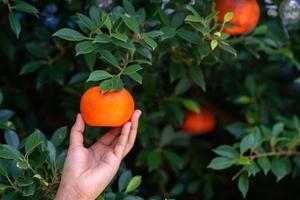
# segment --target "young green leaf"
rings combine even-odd
[[[88,17],[80,13],[77,13],[77,16],[79,20],[87,29],[92,30],[96,28],[96,24]]]
[[[226,23],[230,21],[233,17],[233,13],[231,12],[227,12],[224,17],[224,23]]]
[[[114,76],[112,75],[106,71],[102,70],[95,70],[97,71],[93,71],[90,75],[87,81],[87,82],[92,81],[101,81],[106,79],[111,78]]]
[[[199,112],[200,110],[200,106],[195,101],[188,99],[182,99],[181,102],[185,108],[186,108],[191,111],[195,112]]]
[[[134,176],[130,181],[126,188],[125,193],[128,193],[133,191],[138,188],[142,181],[142,177],[140,176]]]
[[[210,44],[211,46],[212,51],[217,47],[219,43],[218,40],[214,40],[216,39],[212,40]]]
[[[188,15],[185,19],[185,21],[190,22],[201,22],[202,20],[200,16],[190,15]]]
[[[85,39],[85,38],[86,37],[79,32],[68,28],[64,28],[62,29],[61,29],[54,33],[53,36],[55,36],[66,40],[73,41],[81,41]]]

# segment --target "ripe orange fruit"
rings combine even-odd
[[[215,127],[216,121],[215,117],[212,111],[209,110],[204,108],[200,108],[202,109],[198,112],[187,111],[185,120],[181,128],[183,131],[189,134],[194,135],[207,133],[213,131]]]
[[[99,87],[92,87],[86,91],[83,95],[81,99],[80,106],[80,111],[83,118],[86,124],[90,126],[113,127],[117,127],[121,126],[127,122],[133,114],[135,106],[134,100],[130,93],[125,89],[118,91],[107,92],[102,94]]]
[[[216,0],[216,9],[219,13],[219,22],[223,22],[225,14],[228,12],[232,12],[233,14],[233,18],[228,22],[234,27],[230,28],[224,28],[224,32],[233,35],[243,34],[249,32],[255,28],[259,20],[260,14],[260,8],[256,0]]]

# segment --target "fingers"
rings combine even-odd
[[[83,145],[83,140],[84,142],[83,136],[85,124],[80,114],[77,114],[76,120],[75,123],[71,129],[70,136],[70,147],[84,146]]]
[[[112,129],[108,132],[102,137],[101,138],[99,141],[101,143],[107,145],[111,145],[111,144],[114,140],[120,133],[121,132],[121,128],[119,126],[118,128],[114,128]]]
[[[133,147],[136,139],[138,126],[139,119],[142,113],[140,110],[136,110],[133,114],[131,120],[132,124],[131,129],[129,134],[129,138],[127,143],[124,155],[125,157]]]
[[[126,145],[128,140],[129,134],[131,127],[131,122],[127,122],[123,127],[121,133],[121,135],[120,135],[114,148],[114,154],[120,159],[122,159],[125,151]]]

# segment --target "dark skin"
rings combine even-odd
[[[122,127],[114,128],[108,132],[94,144],[88,148],[84,147],[83,143],[84,139],[83,136],[85,124],[80,114],[77,115],[76,121],[71,130],[70,137],[70,143],[66,160],[64,166],[61,182],[55,200],[75,200],[94,200],[99,196],[111,181],[116,174],[122,160],[130,151],[134,144],[136,138],[139,118],[141,114],[141,110],[136,110],[133,114],[130,121],[123,125]]]

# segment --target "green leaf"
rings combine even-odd
[[[105,80],[100,83],[100,88],[102,93],[104,93],[112,89],[112,79],[107,79],[109,80]]]
[[[22,170],[28,169],[28,165],[25,161],[21,160],[18,160],[16,163],[16,167],[20,169],[24,169]]]
[[[36,132],[33,133],[29,136],[27,138],[25,144],[25,151],[27,155],[30,155],[39,144],[41,144],[41,139],[40,141],[39,134]]]
[[[263,170],[265,175],[268,175],[266,174],[270,171],[271,167],[271,164],[268,158],[266,157],[259,157],[257,161],[259,165],[262,169]]]
[[[155,42],[156,41],[151,38],[144,35],[143,38],[144,42],[148,45],[154,50],[154,49],[159,45]]]
[[[113,33],[112,36],[113,37],[121,41],[126,42],[127,42],[128,38],[129,37],[125,34],[121,33]]]
[[[87,82],[92,81],[101,81],[106,79],[111,78],[114,76],[112,75],[106,71],[102,70],[97,70],[95,71],[94,71],[90,74],[88,79]]]
[[[96,36],[93,42],[94,43],[110,43],[112,40],[110,36],[105,34],[100,34]]]
[[[177,33],[179,37],[191,43],[197,44],[201,44],[201,38],[195,33],[191,31],[190,31],[182,28],[178,30]]]
[[[224,17],[224,18],[223,22],[226,23],[230,21],[233,17],[234,14],[231,12],[227,12]]]
[[[181,101],[184,107],[191,111],[195,112],[199,112],[200,110],[200,106],[195,101],[188,99],[182,99]]]
[[[95,6],[91,6],[89,10],[89,15],[91,19],[92,19],[95,24],[99,24],[101,22],[99,9]]]
[[[284,124],[282,123],[278,123],[274,125],[272,129],[272,135],[275,137],[279,136],[281,132],[282,133],[284,129]]]
[[[237,51],[227,43],[223,41],[221,41],[218,43],[220,48],[226,51],[231,54],[235,57],[237,57]]]
[[[103,58],[109,63],[116,67],[120,68],[119,63],[116,58],[112,53],[107,50],[100,50],[100,53]]]
[[[92,41],[84,41],[79,43],[75,46],[76,52],[76,56],[83,54],[87,54],[93,52],[95,50],[95,46]]]
[[[249,176],[253,175],[254,176],[258,173],[260,172],[260,168],[258,166],[254,161],[250,161],[250,164],[248,160],[248,163],[246,163],[245,168],[248,173],[248,177]],[[249,159],[250,158],[245,157],[245,158],[249,160]]]
[[[213,50],[218,46],[219,42],[218,41],[214,39],[214,41],[213,39],[210,44],[211,46],[212,51]]]
[[[105,17],[104,22],[105,27],[109,30],[109,33],[111,33],[112,26],[112,22],[110,16],[107,14],[101,16],[104,17]]]
[[[22,68],[19,74],[20,75],[28,74],[33,72],[37,70],[44,64],[46,63],[43,61],[32,61],[34,62],[29,62],[22,66]]]
[[[222,145],[218,147],[214,149],[213,148],[213,152],[220,156],[222,156],[230,158],[235,158],[239,157],[239,155],[238,151],[231,146],[227,145]]]
[[[11,187],[11,186],[0,183],[0,192],[2,192]]]
[[[124,22],[130,30],[131,30],[135,33],[139,33],[140,32],[138,23],[137,22],[135,18],[133,17],[129,17],[125,15],[122,15],[122,18]]]
[[[192,78],[199,87],[204,91],[206,90],[206,86],[203,73],[201,69],[196,65],[192,65],[190,66],[191,68],[191,74]]]
[[[143,77],[137,72],[127,75],[133,80],[139,83],[140,84],[142,84]]]
[[[142,177],[140,176],[134,176],[130,181],[126,188],[125,193],[129,193],[129,192],[133,191],[138,188],[142,181]]]
[[[121,174],[119,179],[118,182],[118,190],[119,192],[123,192],[130,181],[132,177],[132,172],[129,170],[124,171],[122,174]]]
[[[248,192],[249,186],[249,181],[248,177],[246,173],[244,173],[241,175],[240,176],[238,180],[238,187],[240,192],[242,193],[243,197],[244,198],[245,198]]]
[[[289,159],[290,158],[284,157],[274,157],[271,162],[271,169],[273,173],[277,178],[277,182],[279,181],[291,172],[292,168],[291,163]]]
[[[147,160],[147,164],[150,171],[154,170],[152,169],[156,169],[160,166],[161,162],[161,154],[156,150],[152,150],[149,154]]]
[[[92,30],[96,28],[96,24],[88,17],[80,13],[77,13],[77,17],[78,17],[80,22],[87,28],[90,30]]]
[[[250,165],[251,164],[251,160],[247,157],[241,156],[238,160],[238,164],[241,165]]]
[[[146,32],[148,33],[144,33],[142,34],[148,37],[154,38],[164,35],[164,32],[155,30],[154,31]]]
[[[112,82],[112,90],[117,91],[123,89],[124,85],[123,82],[120,77],[116,76],[113,76],[111,80]]]
[[[242,140],[240,144],[240,150],[242,154],[249,150],[249,149],[254,147],[255,142],[255,138],[253,134],[248,134],[250,135],[245,136]]]
[[[5,162],[1,162],[0,160],[0,174],[4,176],[8,176],[7,169],[7,168],[4,163]]]
[[[51,142],[53,143],[55,147],[58,147],[64,140],[67,134],[67,126],[63,126],[65,127],[58,128],[54,133],[51,138]]]
[[[190,15],[188,15],[185,19],[185,21],[190,22],[201,22],[202,20],[200,16]]]
[[[131,65],[126,68],[125,69],[123,72],[124,75],[127,75],[132,74],[142,69],[142,67],[140,65],[136,64],[132,65]]]
[[[33,5],[26,2],[25,1],[17,0],[15,5],[15,9],[19,11],[24,12],[35,15],[36,17],[39,12],[36,7],[33,6]]]
[[[179,156],[173,151],[169,150],[164,150],[163,152],[166,158],[170,164],[170,166],[177,167],[175,168],[182,169],[184,164],[184,163],[183,159]]]
[[[123,5],[125,9],[125,10],[128,14],[133,15],[135,14],[135,10],[132,4],[132,3],[127,0],[123,0],[122,3],[123,1]]]
[[[56,149],[54,145],[51,141],[47,141],[47,149],[49,153],[49,158],[50,162],[52,165],[53,166],[55,165],[56,155]]]
[[[17,185],[22,187],[27,186],[28,186],[34,183],[33,179],[31,178],[27,178],[29,177],[23,178],[21,177],[16,180]]]
[[[229,158],[223,157],[217,157],[213,159],[208,166],[208,168],[210,168],[216,170],[220,170],[228,168],[232,166],[235,162],[234,160]]]
[[[177,95],[181,95],[188,91],[190,89],[191,85],[192,85],[191,80],[190,80],[187,78],[182,78],[178,83],[175,88],[175,94]],[[178,75],[177,72],[176,75]],[[171,71],[170,73],[172,73]]]
[[[9,15],[9,23],[11,28],[16,35],[18,39],[21,31],[21,26],[19,21],[16,17],[14,12],[10,12]]]
[[[4,135],[6,143],[16,148],[17,149],[20,143],[19,138],[16,132],[12,130],[9,130],[5,131]]]
[[[53,36],[55,36],[66,40],[73,41],[81,41],[85,39],[85,38],[86,37],[79,32],[68,28],[64,28],[62,29],[61,29],[54,33]]]
[[[0,158],[8,159],[12,159],[16,160],[21,159],[22,155],[16,148],[10,145],[1,145],[0,154]]]

